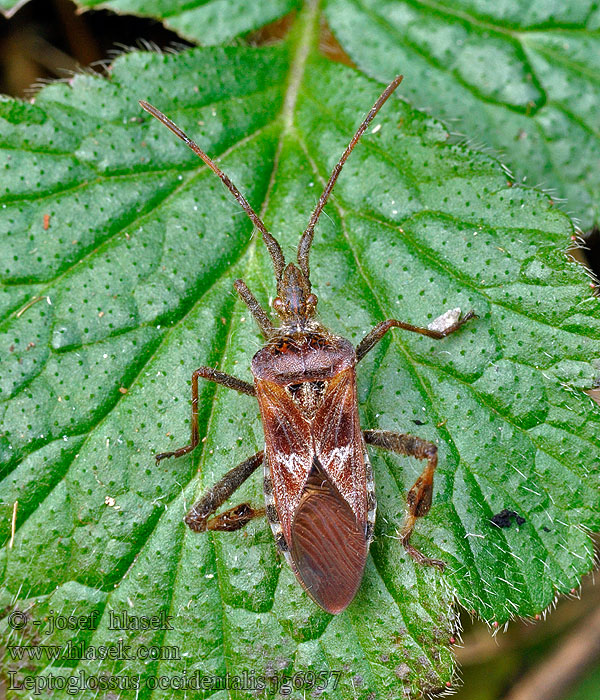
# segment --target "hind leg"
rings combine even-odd
[[[428,558],[410,544],[410,539],[418,518],[422,517],[429,512],[432,500],[434,474],[437,464],[437,449],[434,444],[414,436],[378,430],[366,430],[363,434],[366,443],[396,452],[403,455],[415,457],[427,461],[423,471],[409,491],[407,497],[408,514],[401,535],[403,545],[412,558],[421,564],[431,565],[443,570],[446,564],[439,560]]]
[[[264,452],[260,451],[235,467],[225,474],[223,478],[208,491],[204,495],[190,510],[184,519],[187,525],[194,531],[201,532],[209,530],[226,531],[233,531],[243,528],[251,519],[265,514],[265,508],[254,509],[247,503],[243,503],[213,517],[213,513],[250,477],[263,462]]]

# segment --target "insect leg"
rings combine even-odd
[[[419,563],[435,566],[443,570],[445,566],[443,561],[427,558],[410,544],[410,538],[417,519],[427,514],[430,509],[432,500],[434,474],[437,464],[437,447],[432,443],[414,436],[378,430],[365,430],[363,434],[366,443],[405,455],[427,460],[427,463],[423,471],[409,491],[407,496],[408,514],[401,535],[402,543],[409,554]]]
[[[199,444],[198,421],[198,377],[200,377],[218,383],[242,393],[252,396],[256,396],[256,392],[254,386],[237,378],[209,367],[200,367],[193,372],[192,377],[192,412],[191,435],[190,444],[171,452],[167,452],[156,455],[155,459],[158,464],[163,458],[174,457],[180,457],[192,451]]]
[[[232,469],[196,503],[185,517],[186,524],[193,530],[199,532],[209,530],[232,531],[243,528],[252,518],[266,514],[264,508],[254,509],[247,502],[234,507],[215,517],[210,517],[255,471],[263,463],[264,452],[260,451]]]
[[[391,328],[395,327],[421,334],[434,339],[441,339],[451,334],[459,329],[468,321],[477,317],[473,310],[462,316],[454,323],[443,330],[435,330],[419,327],[393,319],[387,320],[379,323],[368,333],[358,345],[356,349],[357,362],[361,360],[383,337]]]
[[[196,382],[196,388],[198,376],[210,381],[220,384],[226,387],[251,396],[256,396],[256,391],[254,385],[237,378],[233,376],[219,371],[209,367],[200,367],[192,374],[192,383]],[[195,393],[197,405],[197,387]],[[194,391],[192,393],[194,400]]]
[[[234,286],[240,297],[248,307],[265,338],[272,336],[275,329],[267,314],[244,282],[240,279],[235,281]]]

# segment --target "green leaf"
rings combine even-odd
[[[78,0],[78,4],[84,8],[103,8],[110,9],[118,13],[127,13],[147,17],[158,18],[170,29],[189,40],[207,46],[229,42],[236,37],[246,34],[282,17],[300,6],[300,0],[255,0],[251,2],[241,2],[234,0]]]
[[[449,564],[444,574],[414,564],[399,543],[406,492],[424,466],[414,460],[371,451],[379,503],[375,540],[359,596],[341,616],[330,617],[309,601],[276,551],[267,522],[254,521],[241,532],[200,535],[187,530],[181,518],[194,500],[233,466],[263,446],[262,430],[254,400],[208,383],[201,384],[199,429],[205,439],[192,455],[154,465],[154,455],[189,441],[190,374],[199,365],[217,366],[250,382],[249,360],[262,343],[249,313],[233,295],[232,281],[243,276],[265,307],[274,293],[272,271],[262,243],[251,235],[251,223],[218,180],[174,135],[140,110],[137,99],[146,99],[168,114],[213,156],[255,206],[290,258],[328,174],[383,86],[315,55],[320,15],[312,5],[300,17],[288,43],[275,47],[194,49],[174,56],[134,52],[115,61],[108,80],[86,74],[42,89],[32,106],[11,99],[0,103],[0,140],[5,156],[0,184],[1,288],[0,483],[0,609],[29,611],[30,623],[17,631],[5,615],[0,631],[7,644],[66,644],[70,639],[99,647],[122,643],[136,650],[155,646],[175,650],[173,659],[17,661],[9,648],[4,667],[40,682],[78,682],[105,672],[139,680],[141,688],[122,688],[121,698],[164,697],[165,690],[151,690],[152,678],[213,677],[339,673],[339,687],[330,676],[324,698],[414,697],[452,683],[453,597],[492,623],[540,612],[591,568],[594,554],[586,531],[599,528],[599,409],[580,391],[598,379],[599,306],[581,269],[562,254],[573,227],[542,193],[510,185],[498,161],[449,142],[444,126],[393,97],[347,163],[318,228],[311,263],[321,319],[331,329],[357,343],[374,324],[390,316],[423,326],[450,308],[475,309],[480,318],[442,342],[394,330],[357,368],[363,426],[411,433],[438,444],[440,455],[432,510],[416,527],[414,545]],[[111,630],[111,612],[133,616],[170,616],[170,629]],[[97,627],[50,631],[49,620],[58,613],[94,616]],[[262,502],[262,479],[256,475],[241,487],[234,502]],[[526,519],[521,527],[497,528],[489,518],[507,507]],[[205,688],[198,696],[254,698],[250,690]],[[311,691],[304,683],[291,697],[303,697]],[[80,697],[97,697],[91,685]],[[70,697],[60,686],[53,697]]]
[[[594,695],[600,681],[600,670],[597,666],[591,668],[567,695],[565,700],[586,700]]]
[[[600,11],[592,0],[577,2],[482,2],[478,0],[443,1],[417,0],[326,0],[326,16],[332,30],[346,52],[361,70],[381,81],[389,81],[399,72],[405,73],[404,95],[414,104],[449,122],[453,130],[494,148],[521,181],[548,188],[559,197],[566,198],[565,208],[587,228],[600,221],[600,175],[597,165],[600,159],[600,135],[596,109],[600,98]]]

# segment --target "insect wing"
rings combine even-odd
[[[355,374],[352,368],[338,373],[330,379],[321,405],[312,420],[306,420],[284,388],[271,382],[257,381],[257,389],[265,433],[268,465],[270,469],[276,510],[289,551],[289,560],[301,584],[320,606],[332,613],[339,613],[351,602],[360,584],[368,551],[368,540],[366,534],[366,503],[367,499],[365,453],[357,412]]]
[[[312,431],[316,454],[324,470],[344,498],[350,505],[359,523],[365,525],[367,512],[366,474],[365,449],[359,422],[355,369],[349,368],[335,374],[329,381],[323,403],[317,412],[312,425]]]
[[[265,437],[266,463],[270,472],[275,506],[286,542],[289,544],[290,538],[292,516],[299,504],[302,490],[310,472],[312,464],[312,440],[310,423],[303,419],[293,401],[283,386],[267,380],[257,380],[256,385]],[[269,515],[272,525],[274,519]]]
[[[329,382],[323,403],[317,412],[312,427],[315,452],[310,473],[302,491],[301,500],[292,522],[291,547],[293,566],[301,583],[320,606],[334,614],[343,611],[354,597],[362,579],[369,544],[366,534],[366,503],[367,499],[365,453],[358,417],[354,368],[350,368],[333,376]]]
[[[326,473],[315,455],[311,472],[303,490],[301,501],[292,523],[291,544],[291,563],[298,578],[311,597],[323,608],[333,614],[343,611],[353,599],[360,585],[368,551],[368,544],[364,527],[359,524],[352,509]]]

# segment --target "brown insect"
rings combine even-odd
[[[281,321],[276,327],[243,281],[238,279],[234,285],[267,341],[251,360],[254,385],[208,367],[200,367],[192,374],[192,420],[190,445],[155,456],[157,461],[187,454],[199,444],[197,413],[199,376],[258,399],[265,437],[265,448],[231,470],[193,506],[184,521],[195,531],[217,530],[232,531],[243,527],[253,518],[266,513],[278,548],[285,556],[302,586],[319,606],[334,614],[342,612],[354,597],[360,585],[374,528],[376,505],[373,476],[366,448],[368,444],[427,461],[425,468],[407,495],[408,512],[401,538],[408,553],[418,562],[444,568],[443,562],[427,558],[409,543],[417,519],[430,511],[434,473],[437,463],[437,446],[418,437],[377,430],[361,431],[358,412],[355,367],[360,361],[393,326],[440,340],[455,331],[475,315],[472,311],[442,329],[422,328],[392,319],[381,322],[354,348],[349,341],[332,333],[316,320],[317,297],[312,293],[309,272],[309,253],[316,224],[347,158],[376,114],[403,78],[399,75],[383,92],[358,129],[334,169],[313,212],[298,246],[297,263],[286,263],[279,245],[237,188],[221,170],[184,132],[153,106],[141,100],[140,105],[177,135],[220,177],[260,232],[273,262],[278,294],[271,304]],[[246,502],[215,516],[215,512],[264,461],[265,508],[255,509]]]

